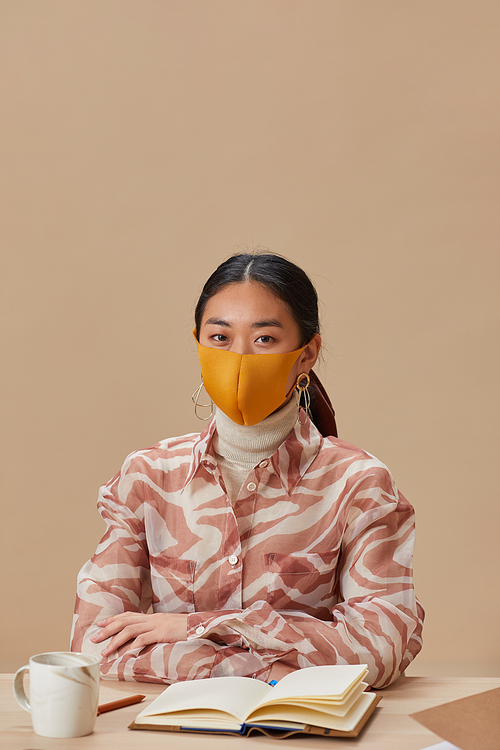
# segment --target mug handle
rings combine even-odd
[[[29,672],[29,666],[25,665],[17,671],[14,677],[13,686],[14,694],[17,701],[22,708],[26,711],[31,713],[31,707],[28,699],[24,690],[23,679],[25,674]]]

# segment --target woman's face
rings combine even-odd
[[[223,349],[241,354],[281,353],[295,351],[301,347],[300,332],[287,304],[277,297],[268,288],[258,283],[250,281],[230,284],[208,300],[202,319],[199,334],[199,342],[204,346]],[[287,384],[287,393],[292,389],[299,374],[310,370],[316,360],[321,340],[317,333],[312,341],[301,354],[291,370]]]

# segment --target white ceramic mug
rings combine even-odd
[[[21,707],[31,714],[34,732],[44,737],[63,738],[83,736],[92,733],[97,713],[99,689],[99,658],[87,654],[68,652],[49,652],[30,657],[29,664],[16,671],[13,685],[15,697]],[[29,700],[24,690],[23,681],[24,675],[29,672]]]

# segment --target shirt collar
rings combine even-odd
[[[192,480],[202,465],[210,470],[214,470],[217,464],[213,455],[210,449],[215,429],[215,418],[213,418],[205,429],[194,442],[192,455],[188,473],[184,485],[185,488]]]
[[[322,444],[323,438],[311,420],[306,418],[304,424],[297,422],[285,440],[270,458],[272,466],[280,481],[284,490],[290,495],[318,454]],[[213,455],[212,442],[216,426],[215,418],[210,421],[207,427],[199,436],[194,443],[191,461],[184,487],[190,483],[202,466],[211,473],[216,469],[217,463]],[[301,419],[305,418],[305,413],[301,410]]]
[[[285,491],[290,494],[302,478],[316,457],[323,442],[323,437],[309,418],[306,418],[304,424],[297,422],[285,441],[271,458],[272,465],[278,476]],[[302,420],[306,417],[305,412],[301,410],[300,415]]]

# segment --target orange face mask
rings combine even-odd
[[[204,386],[214,403],[235,423],[248,426],[256,424],[273,412],[284,402],[288,395],[286,388],[289,373],[305,346],[291,352],[272,354],[242,354],[204,346],[197,342],[198,352]]]

